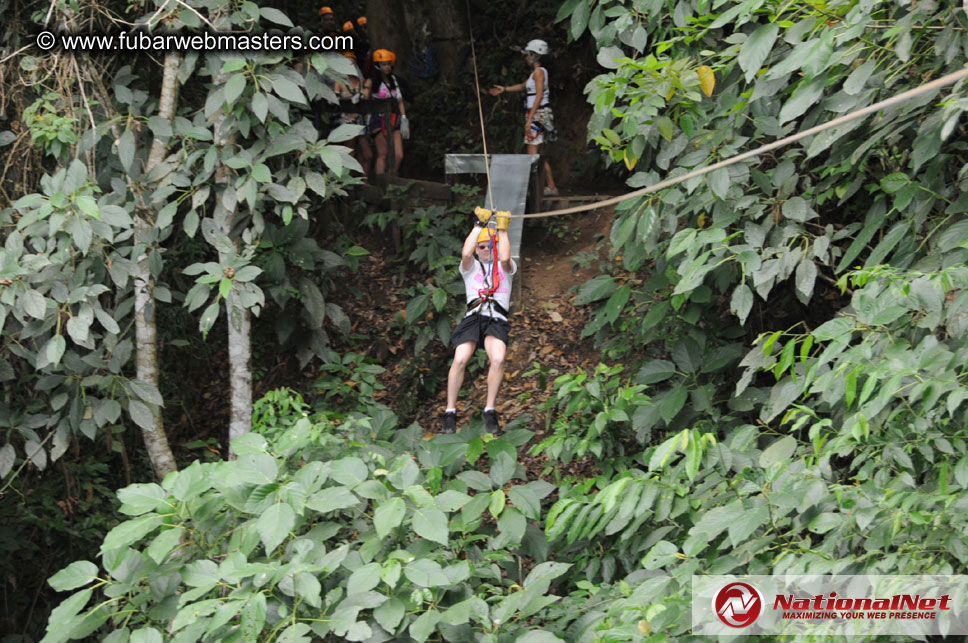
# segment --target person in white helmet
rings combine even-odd
[[[554,142],[557,138],[550,102],[550,94],[549,77],[547,69],[541,65],[540,58],[548,53],[548,45],[544,40],[535,39],[528,42],[522,52],[525,56],[525,61],[532,70],[526,82],[513,85],[495,85],[490,88],[489,92],[493,97],[508,92],[526,92],[525,106],[526,110],[525,125],[525,142],[528,154],[540,154],[543,144]],[[555,184],[550,164],[545,157],[544,164],[546,186],[544,190],[546,196],[558,196],[558,190]]]

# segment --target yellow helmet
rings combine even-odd
[[[481,232],[478,237],[478,242],[494,240],[493,241],[496,246],[498,242],[498,237],[493,232],[490,228],[484,228]]]

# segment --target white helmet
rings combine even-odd
[[[538,39],[534,39],[529,41],[522,53],[532,52],[540,56],[548,53],[548,45],[545,41]]]

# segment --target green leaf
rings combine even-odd
[[[100,548],[102,554],[133,544],[158,527],[163,519],[160,515],[153,513],[120,523],[112,529],[105,537]]]
[[[765,505],[752,508],[745,511],[733,521],[728,530],[730,540],[734,547],[738,547],[747,541],[752,534],[769,520],[769,508]]]
[[[706,175],[706,182],[716,197],[722,200],[727,198],[730,185],[729,168],[719,168]]]
[[[907,175],[901,172],[897,172],[886,176],[880,180],[880,185],[885,192],[892,194],[898,191],[911,182]]]
[[[742,45],[738,58],[739,65],[745,73],[746,82],[752,82],[773,48],[779,31],[777,23],[769,23],[760,26]]]
[[[815,283],[818,272],[816,265],[812,259],[804,258],[798,264],[795,275],[795,285],[797,292],[801,297],[801,301],[805,303],[811,298]]]
[[[612,294],[604,307],[604,316],[610,323],[614,323],[622,312],[630,297],[631,291],[631,287],[626,283]]]
[[[838,513],[826,512],[817,516],[809,523],[808,528],[811,532],[818,534],[824,534],[841,525],[844,521],[844,516]]]
[[[246,79],[244,74],[240,73],[236,73],[224,84],[223,94],[226,106],[230,106],[235,102],[244,91],[246,84]]]
[[[65,591],[72,590],[90,583],[97,579],[98,571],[97,566],[90,562],[86,561],[76,561],[58,572],[46,581],[55,590],[60,592]]]
[[[424,643],[434,631],[440,620],[440,613],[436,610],[431,609],[418,616],[411,624],[409,630],[411,636],[419,643]]]
[[[117,492],[118,499],[123,503],[121,511],[129,515],[138,515],[152,511],[161,510],[167,506],[165,500],[168,494],[161,486],[155,483],[140,483],[131,485],[122,489]],[[106,400],[106,402],[113,402],[113,400]]]
[[[585,305],[609,296],[616,291],[618,287],[613,277],[606,275],[598,275],[581,286],[574,301],[575,305]]]
[[[260,122],[264,123],[268,112],[268,101],[266,95],[260,92],[254,92],[251,101],[251,109],[254,115],[258,118]]]
[[[553,634],[544,630],[531,630],[516,639],[515,643],[557,643],[565,640]]]
[[[682,384],[672,389],[664,395],[659,404],[658,410],[660,415],[667,424],[673,420],[683,407],[688,396],[688,388]]]
[[[740,284],[734,289],[730,303],[730,311],[738,317],[741,324],[744,324],[751,310],[754,298],[752,290],[746,284]]]
[[[147,553],[152,560],[157,564],[162,564],[170,553],[178,546],[183,530],[176,528],[172,528],[161,532],[152,542],[147,549]]]
[[[810,81],[802,81],[789,100],[785,103],[780,111],[779,118],[779,122],[781,125],[786,122],[796,118],[803,114],[820,99],[823,93],[825,81],[825,77],[817,77]]]
[[[66,341],[63,335],[57,334],[49,339],[44,348],[44,354],[49,364],[56,366],[60,361],[66,349]]]
[[[297,103],[301,105],[308,105],[302,90],[299,86],[292,81],[282,76],[277,75],[272,77],[271,82],[275,93],[280,97],[290,102]]]
[[[675,366],[672,362],[665,360],[652,360],[640,368],[634,379],[637,384],[652,384],[666,380],[674,376],[676,372]]]
[[[344,485],[350,486],[354,486],[367,479],[369,472],[365,463],[360,459],[356,457],[346,457],[332,463],[331,472],[331,478]]]
[[[378,536],[381,540],[386,538],[390,532],[401,524],[406,512],[406,504],[400,497],[394,497],[377,507],[374,513],[374,525]]]
[[[205,336],[213,325],[219,315],[220,307],[217,301],[210,304],[204,311],[200,318],[199,325],[201,331]]]
[[[76,618],[78,614],[86,605],[92,595],[93,589],[89,588],[73,594],[52,610],[48,619],[47,634],[42,641],[47,643],[62,642],[70,640],[70,631],[77,622]]]
[[[380,563],[373,562],[362,566],[353,572],[347,581],[346,590],[348,595],[366,592],[375,588],[381,582],[381,567]]]
[[[349,508],[361,502],[347,487],[331,487],[322,490],[316,493],[306,501],[306,506],[309,508],[320,513],[326,513],[337,510]]]
[[[259,12],[263,18],[275,23],[290,27],[294,26],[288,16],[278,9],[267,7],[260,7]]]
[[[863,63],[862,65],[853,70],[844,83],[843,87],[843,91],[850,95],[857,95],[862,91],[866,83],[876,68],[877,60],[872,58]]]
[[[641,563],[646,570],[655,570],[667,565],[675,563],[678,559],[675,555],[679,549],[669,541],[661,540],[653,546],[642,560]]]
[[[519,485],[511,488],[509,494],[509,498],[513,505],[519,509],[523,515],[532,520],[538,520],[540,517],[540,501],[534,491],[526,486]]]
[[[295,512],[288,504],[278,503],[266,510],[257,522],[256,527],[264,545],[267,555],[271,555],[273,551],[289,534],[295,523]]]
[[[775,463],[790,459],[797,447],[797,442],[795,438],[791,436],[786,436],[774,442],[766,449],[761,454],[759,460],[760,467],[768,468]]]
[[[415,585],[426,588],[440,586],[445,586],[450,584],[450,580],[444,572],[439,563],[425,558],[421,558],[408,565],[404,569],[404,575]]]
[[[419,507],[415,509],[411,518],[411,525],[415,533],[421,537],[441,544],[445,546],[448,544],[448,526],[446,516],[439,510],[432,508],[425,508]]]
[[[133,421],[140,427],[146,429],[152,428],[154,423],[154,417],[149,407],[140,401],[132,399],[128,401],[128,412]]]
[[[373,611],[373,615],[378,624],[388,632],[394,632],[406,613],[406,603],[395,597],[391,597],[385,602]]]
[[[132,632],[128,643],[162,643],[164,639],[160,631],[152,627],[144,627]]]
[[[126,129],[119,138],[118,145],[118,155],[122,168],[129,173],[131,172],[135,153],[135,139],[132,130]]]

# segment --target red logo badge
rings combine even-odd
[[[721,622],[731,627],[738,628],[743,628],[753,624],[762,612],[764,601],[762,594],[753,586],[747,583],[736,581],[723,586],[713,597],[713,609]]]

